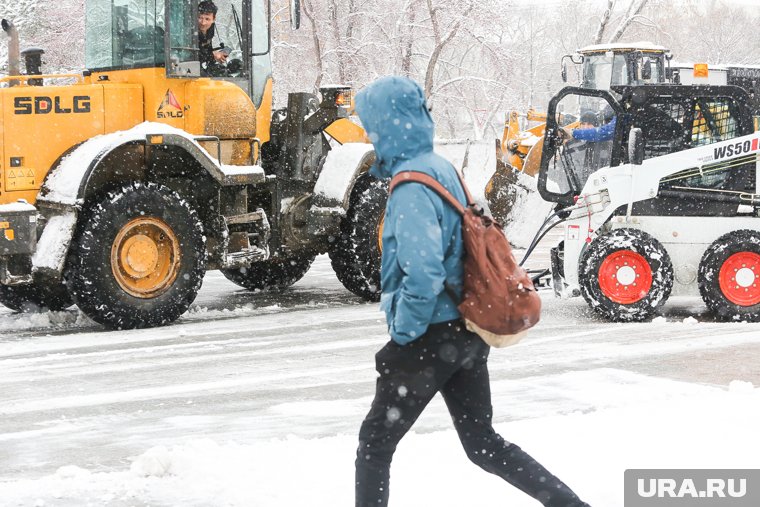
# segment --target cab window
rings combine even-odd
[[[557,106],[556,121],[558,126],[564,127],[574,134],[559,144],[549,160],[546,185],[548,190],[556,194],[569,195],[579,195],[590,175],[599,169],[611,165],[613,142],[617,128],[617,124],[612,107],[604,98],[570,94],[562,98]]]
[[[112,68],[126,68],[164,66],[164,37],[165,29],[163,0],[115,0],[111,2],[88,2],[86,21],[86,40],[85,61],[87,69],[94,70]]]
[[[252,74],[252,89],[251,98],[257,108],[261,104],[265,92],[266,84],[271,78],[272,74],[272,69],[269,40],[269,15],[266,0],[252,0],[252,58],[251,62]]]
[[[214,23],[204,35],[199,32],[198,36],[208,46],[205,52],[201,48],[200,55],[201,75],[211,77],[244,77],[247,73],[248,66],[244,64],[244,41],[246,37],[246,32],[244,28],[243,5],[243,0],[214,0],[217,10]],[[222,60],[216,59],[214,55],[224,55]],[[212,50],[212,54],[208,54],[208,50]]]

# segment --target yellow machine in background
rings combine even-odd
[[[501,141],[497,144],[497,164],[506,164],[517,170],[522,171],[531,176],[536,176],[539,162],[530,156],[531,152],[540,154],[541,148],[533,149],[536,145],[541,143],[546,116],[531,109],[525,116],[525,120],[529,122],[541,122],[541,124],[522,130],[519,124],[520,114],[516,111],[511,111],[507,116]]]
[[[368,148],[354,149],[350,165],[326,164],[331,150],[326,134],[341,143],[365,141],[362,129],[347,120],[351,91],[343,87],[322,88],[321,99],[309,93],[289,93],[287,108],[273,112],[269,0],[219,0],[213,45],[229,54],[226,62],[209,61],[198,49],[197,0],[87,0],[85,72],[66,76],[41,74],[41,50],[24,51],[26,74],[21,75],[17,35],[11,22],[3,19],[3,27],[10,36],[9,67],[14,74],[0,80],[2,106],[0,156],[0,302],[17,311],[40,306],[58,310],[75,303],[92,319],[112,328],[148,327],[172,321],[190,307],[207,269],[220,269],[231,281],[250,289],[282,289],[305,275],[316,253],[330,253],[339,278],[351,290],[370,300],[379,295],[379,252],[375,251],[377,228],[367,227],[367,219],[379,222],[386,194],[376,191],[373,202],[361,197],[372,184],[365,173],[374,157]],[[299,2],[293,0],[291,16],[295,29],[299,19]]]

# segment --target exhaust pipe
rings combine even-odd
[[[8,71],[10,76],[16,76],[20,75],[20,52],[19,37],[17,29],[11,21],[3,18],[0,24],[3,30],[7,33],[9,38],[8,47]],[[10,87],[18,85],[18,81],[13,80],[9,82]]]

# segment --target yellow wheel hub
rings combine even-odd
[[[120,230],[113,242],[111,252],[111,266],[114,277],[121,288],[130,295],[140,298],[154,298],[169,289],[176,279],[179,270],[181,257],[178,241],[170,226],[161,219],[154,217],[140,217],[129,222]]]

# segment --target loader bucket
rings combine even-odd
[[[496,139],[496,170],[487,183],[485,190],[485,196],[492,214],[495,219],[502,224],[506,224],[510,213],[517,197],[517,172],[507,161],[502,151],[500,139]]]
[[[540,137],[538,141],[531,147],[523,162],[522,172],[530,176],[534,177],[538,175],[540,169],[544,138]]]

